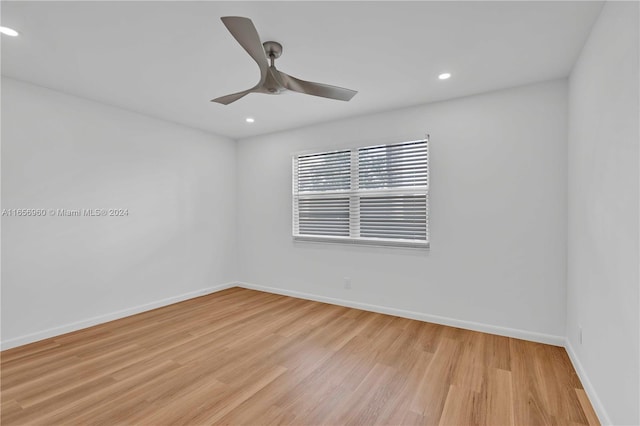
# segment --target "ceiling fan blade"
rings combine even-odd
[[[260,80],[259,85],[263,83],[266,77],[269,66],[264,49],[256,29],[250,18],[229,16],[220,18],[231,34],[255,61],[258,65],[260,69]]]
[[[344,88],[318,83],[301,80],[288,75],[283,72],[279,71],[279,76],[281,79],[283,84],[287,89],[298,92],[310,95],[345,101],[348,101],[359,92]]]
[[[211,102],[216,102],[225,105],[227,105],[238,100],[253,91],[253,89],[249,89],[244,91],[224,96],[213,99]]]

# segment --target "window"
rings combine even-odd
[[[293,159],[293,235],[295,240],[305,240],[399,246],[429,247],[428,215],[429,195],[428,139],[415,141],[364,147],[346,150],[296,155]]]

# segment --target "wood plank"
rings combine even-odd
[[[482,419],[484,414],[481,410],[481,397],[480,393],[468,388],[453,385],[448,389],[446,400],[439,420],[438,425],[443,426],[456,426],[465,425],[469,426],[482,424]]]
[[[586,418],[589,426],[596,425],[600,425],[599,420],[590,402],[586,393],[583,389],[575,389],[577,396]]]
[[[460,353],[460,342],[447,338],[443,338],[440,343],[422,379],[419,387],[412,401],[411,410],[419,414],[423,415],[428,424],[437,424],[441,416],[450,387],[453,373],[458,358]]]
[[[424,416],[420,413],[416,413],[410,409],[414,396],[420,388],[423,377],[435,354],[419,350],[415,353],[411,354],[407,357],[415,358],[413,365],[405,374],[406,380],[402,389],[397,392],[395,401],[390,401],[384,412],[379,416],[380,424],[389,424],[387,425],[424,423]]]
[[[511,372],[505,370],[494,368],[489,368],[487,372],[487,380],[485,393],[486,397],[485,416],[484,424],[491,425],[514,425],[513,409],[512,380]]]

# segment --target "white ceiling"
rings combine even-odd
[[[178,2],[2,2],[1,23],[22,33],[18,38],[2,36],[2,74],[8,76],[186,125],[237,138],[321,122],[567,76],[602,6],[601,2]],[[253,87],[260,75],[255,63],[225,29],[218,17],[227,15],[251,17],[263,41],[274,40],[284,44],[284,54],[276,63],[279,69],[298,78],[351,88],[360,91],[349,103],[292,93],[276,96],[252,94],[228,106],[208,102],[212,98]],[[446,70],[454,75],[449,81],[439,81],[436,76]],[[253,124],[244,123],[247,116],[256,118]]]

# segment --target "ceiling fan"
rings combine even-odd
[[[310,95],[345,101],[349,101],[358,91],[324,84],[300,80],[276,69],[274,63],[277,58],[281,56],[283,49],[280,43],[273,41],[268,41],[261,43],[257,30],[249,18],[241,17],[221,17],[222,21],[231,34],[255,61],[260,69],[260,80],[254,87],[244,91],[220,97],[211,101],[227,105],[241,98],[250,93],[279,94],[288,90]]]

